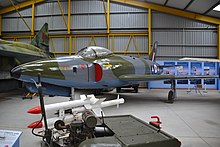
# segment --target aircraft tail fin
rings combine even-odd
[[[158,43],[157,41],[155,42],[154,43],[152,47],[151,52],[149,56],[149,60],[153,61],[154,63],[156,60],[156,56]]]
[[[33,45],[43,50],[44,50],[49,53],[49,42],[48,29],[48,25],[46,22],[43,26],[33,39],[31,43]]]

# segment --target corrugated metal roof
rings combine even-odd
[[[214,17],[220,18],[220,12],[218,11],[214,11],[213,8],[219,4],[220,4],[220,0],[139,0],[142,1],[152,3],[158,4],[164,6],[170,7],[182,10],[196,13],[209,16]]]
[[[11,1],[13,2],[14,5],[16,5],[25,1],[29,1],[27,0],[11,0],[10,2],[10,0],[0,0],[0,8],[5,8],[11,6],[12,6],[12,5]]]
[[[170,7],[182,10],[196,13],[213,17],[220,18],[220,12],[216,11],[213,10],[213,8],[219,4],[220,4],[220,0],[138,0],[136,1],[141,1],[158,4],[159,5]],[[5,8],[11,6],[12,6],[11,1],[15,4],[15,5],[23,2],[28,0],[0,0],[0,8]],[[51,0],[45,0],[48,1],[53,1]],[[101,0],[97,0],[99,1]]]

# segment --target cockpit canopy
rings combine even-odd
[[[98,57],[103,57],[113,54],[112,51],[109,50],[105,48],[96,46],[90,46],[88,47],[83,48],[79,51],[78,51],[77,55],[87,58],[93,58],[91,59]]]

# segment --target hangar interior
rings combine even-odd
[[[18,4],[22,9],[16,10],[10,1],[2,2],[0,35],[2,39],[18,41],[29,43],[33,37],[46,21],[49,27],[50,51],[57,56],[72,55],[84,47],[93,45],[108,48],[117,54],[134,56],[148,58],[153,42],[158,41],[159,43],[157,51],[157,60],[167,61],[174,60],[184,57],[192,57],[219,58],[219,27],[218,12],[211,9],[218,4],[218,1],[206,2],[193,2],[189,0],[185,2],[167,1],[160,1],[148,4],[142,1],[111,1],[111,3],[101,1],[74,1],[47,1],[43,2],[39,1],[34,2],[13,2],[14,5]],[[15,81],[10,80],[9,70],[15,66],[14,59],[3,57],[1,59],[1,86],[2,92],[8,83],[11,82],[17,86]],[[13,88],[9,85],[6,89]],[[215,89],[219,89],[216,83]],[[147,86],[144,82],[142,86]]]
[[[148,59],[154,42],[158,40],[157,59],[159,63],[171,62],[177,65],[180,58],[189,57],[209,58],[220,59],[220,12],[212,10],[220,4],[219,0],[211,0],[213,1],[187,0],[182,1],[174,0],[72,0],[51,0],[47,1],[43,0],[0,0],[0,38],[6,40],[30,43],[36,34],[41,28],[44,23],[48,23],[49,30],[50,52],[54,53],[56,57],[75,54],[81,49],[87,46],[101,46],[111,50],[114,54],[133,56]],[[218,92],[220,85],[219,79],[215,79],[214,84],[207,84],[208,93],[199,94],[192,90],[189,94],[185,93],[190,84],[177,84],[177,88],[185,88],[178,93],[178,100],[172,105],[163,103],[167,96],[167,88],[170,88],[170,84],[154,82],[147,83],[145,82],[140,85],[143,87],[138,94],[130,93],[124,93],[120,94],[127,101],[119,109],[111,108],[104,108],[106,115],[132,114],[145,121],[153,115],[160,115],[163,122],[162,126],[164,130],[176,137],[182,142],[182,146],[202,146],[214,147],[220,146],[219,137],[220,139],[219,108],[220,101]],[[21,137],[21,146],[40,146],[40,141],[31,134],[31,130],[25,127],[27,123],[35,120],[39,117],[31,117],[24,112],[29,108],[38,104],[38,99],[26,100],[21,100],[21,92],[17,90],[9,94],[8,91],[21,87],[22,83],[18,82],[10,77],[10,70],[18,64],[15,58],[0,55],[0,107],[1,111],[0,118],[0,129],[22,130],[23,134]],[[213,67],[214,75],[219,74],[219,63],[213,63],[209,68]],[[104,95],[109,99],[116,97],[116,93],[114,89],[113,91]],[[66,99],[55,100],[48,97],[47,104],[60,101],[65,101]],[[193,66],[194,62],[186,61],[189,72]],[[202,72],[204,75],[204,67],[210,66],[203,62],[201,64]],[[202,80],[202,87],[203,89],[206,81]],[[194,88],[192,82],[190,88]],[[82,93],[80,90],[75,93]],[[156,90],[150,88],[160,88]],[[13,113],[17,110],[18,114]]]

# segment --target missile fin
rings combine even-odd
[[[85,100],[87,99],[86,95],[80,95],[80,99],[84,101]]]
[[[95,115],[99,117],[100,116],[102,116],[101,111],[103,113],[103,117],[105,115],[101,108],[99,107],[100,108],[95,108],[91,110],[93,111]]]
[[[99,99],[98,99],[93,95],[87,95],[87,97],[91,102],[91,104],[95,104]]]
[[[102,99],[98,99],[98,101],[95,101],[97,102],[93,105],[99,105],[107,98],[100,98]]]
[[[91,108],[92,110],[92,106],[89,104],[85,104],[87,105],[84,105],[86,109],[90,110]]]
[[[120,97],[118,93],[117,98],[118,101]],[[119,104],[117,104],[117,110],[119,108]]]

